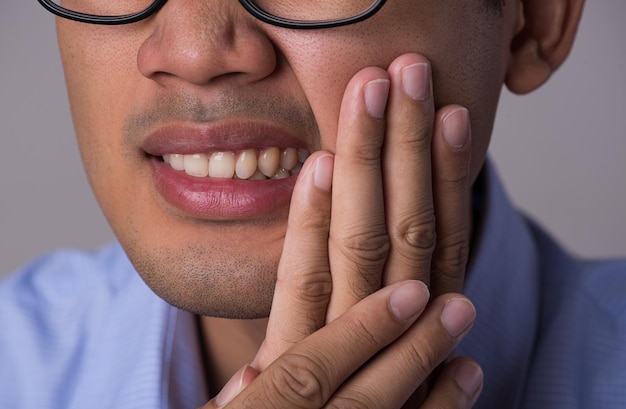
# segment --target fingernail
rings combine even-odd
[[[478,392],[483,382],[483,377],[484,377],[482,369],[474,363],[470,362],[465,362],[455,371],[454,378],[457,383],[466,394],[467,396],[472,397]]]
[[[369,82],[365,85],[364,92],[365,103],[367,111],[372,117],[379,119],[383,118],[385,111],[389,90],[390,81],[386,79],[377,79]]]
[[[244,379],[251,368],[248,364],[238,371],[233,376],[222,389],[216,397],[215,400],[215,404],[220,407],[225,405],[229,403],[239,393],[242,388],[243,383]]]
[[[406,322],[412,319],[424,309],[429,297],[429,291],[426,285],[420,281],[409,281],[394,290],[389,299],[389,307],[393,315],[401,322]]]
[[[468,142],[470,133],[469,126],[469,111],[465,108],[460,107],[451,112],[443,118],[443,127],[442,131],[444,139],[451,147],[458,150],[464,147]]]
[[[446,302],[441,315],[441,320],[444,327],[448,333],[453,339],[460,335],[471,325],[474,320],[476,313],[473,305],[467,299],[455,298],[457,299],[452,299]]]
[[[402,84],[403,88],[407,94],[409,96],[413,99],[422,101],[428,99],[430,92],[430,71],[428,63],[417,63],[412,65],[407,66],[402,69]]]
[[[330,192],[332,187],[332,181],[334,165],[334,157],[329,154],[318,157],[315,163],[314,176],[313,174],[314,181],[314,185],[318,188],[326,192]]]

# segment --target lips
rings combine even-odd
[[[269,218],[285,212],[288,208],[299,167],[295,167],[287,173],[275,171],[281,177],[250,177],[251,180],[243,180],[231,171],[229,160],[216,166],[220,171],[210,176],[207,170],[211,160],[219,161],[226,157],[235,159],[243,155],[255,153],[262,156],[266,152],[288,152],[299,151],[302,161],[308,152],[301,139],[280,127],[265,123],[236,121],[205,125],[174,125],[160,128],[145,139],[142,148],[149,157],[155,187],[159,195],[169,204],[187,216],[198,219],[219,221]],[[181,158],[188,158],[190,172],[180,163]],[[260,160],[261,168],[266,166],[265,160]],[[172,163],[172,157],[178,158],[176,164]]]

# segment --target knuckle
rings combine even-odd
[[[336,248],[341,254],[343,259],[347,262],[346,267],[352,270],[360,279],[351,281],[351,289],[353,296],[360,300],[364,298],[380,286],[381,276],[381,272],[387,259],[390,247],[389,238],[385,231],[383,234],[372,232],[349,236],[344,236],[330,239],[338,245],[330,247],[332,253],[332,248]]]
[[[430,211],[428,213],[415,217],[411,217],[405,218],[403,222],[398,223],[393,226],[392,238],[394,249],[398,251],[404,256],[410,259],[419,259],[430,258],[435,248],[437,237],[434,212]]]
[[[292,294],[295,298],[308,304],[326,303],[330,297],[332,292],[332,280],[329,271],[325,270],[321,271],[308,271],[304,277],[299,274],[290,274],[287,286]]]
[[[313,207],[309,207],[298,212],[297,216],[289,219],[289,224],[297,224],[301,229],[312,230],[327,230],[330,225],[330,212],[326,211],[319,211],[319,209]]]
[[[370,330],[364,321],[357,319],[345,324],[347,329],[346,330],[346,334],[353,334],[350,340],[352,350],[372,350],[377,349],[385,343],[377,337],[375,333]]]
[[[351,151],[350,160],[356,161],[356,163],[371,166],[379,166],[382,156],[382,138],[367,138],[366,140],[362,140],[357,144],[351,147]]]
[[[294,408],[319,408],[328,400],[331,394],[332,390],[330,383],[321,365],[313,359],[302,354],[288,353],[282,356],[280,360],[273,365],[269,382],[269,387],[274,394]]]
[[[451,278],[455,278],[465,270],[470,250],[468,241],[464,239],[443,246],[437,250],[437,259],[436,264],[441,273],[448,276]]]
[[[465,189],[468,184],[468,170],[462,166],[458,166],[457,169],[450,170],[442,173],[441,177],[441,181],[446,183],[449,187],[450,186],[457,188],[461,188]]]
[[[431,149],[432,136],[433,120],[432,116],[426,115],[428,116],[424,116],[415,123],[412,129],[411,136],[407,141],[411,146],[407,146],[412,148],[412,152],[426,150],[430,153]]]
[[[432,340],[413,340],[404,354],[404,358],[406,363],[411,366],[413,372],[420,374],[420,376],[424,378],[429,374],[442,362],[445,357],[438,349],[439,348],[443,349],[444,345],[441,344],[436,347],[432,346]]]
[[[431,274],[432,286],[441,288],[445,287],[449,291],[459,291],[461,288],[453,288],[456,283],[463,279],[467,265],[470,251],[469,244],[467,240],[463,238],[438,246],[433,263]]]
[[[419,153],[421,152],[430,154],[432,137],[432,119],[428,118],[422,118],[414,123],[413,122],[409,128],[406,128],[397,142],[398,150],[414,153]]]
[[[379,269],[384,265],[389,251],[390,246],[389,237],[383,229],[371,230],[356,234],[347,235],[340,237],[331,237],[331,240],[335,242],[344,254],[346,258],[355,264],[358,269],[366,274],[373,269]],[[380,273],[378,270],[374,273]]]
[[[451,197],[468,197],[470,192],[469,173],[469,166],[464,167],[458,167],[461,169],[448,169],[443,171],[437,172],[437,181],[434,188],[444,192]]]

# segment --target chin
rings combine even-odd
[[[280,251],[275,257],[263,258],[256,254],[233,256],[232,249],[197,245],[175,250],[148,251],[135,246],[122,244],[135,268],[154,293],[170,304],[183,310],[199,315],[236,319],[255,319],[269,316],[276,280],[276,273]]]

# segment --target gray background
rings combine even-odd
[[[626,256],[626,132],[623,125],[626,120],[626,28],[626,0],[597,0],[588,2],[577,44],[568,62],[544,88],[529,96],[519,97],[504,93],[492,145],[492,155],[515,202],[544,225],[570,250],[579,255],[598,257]],[[60,63],[56,48],[53,18],[33,0],[2,0],[0,10],[0,129],[3,153],[0,162],[0,274],[9,272],[41,253],[60,247],[75,246],[93,248],[112,239],[112,235],[89,190],[74,142]]]

